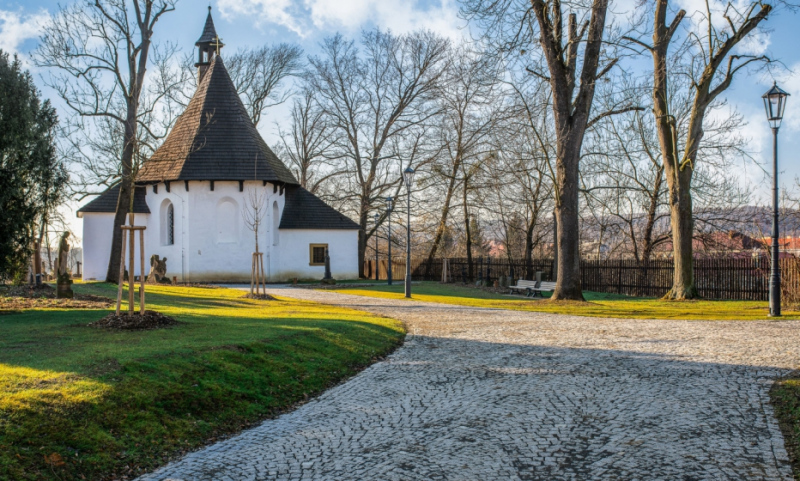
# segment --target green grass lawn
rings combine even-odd
[[[259,301],[240,298],[245,293],[239,290],[148,286],[148,307],[173,317],[184,324],[169,329],[130,332],[106,331],[85,326],[107,314],[106,310],[36,309],[0,316],[0,480],[122,478],[163,464],[169,457],[279,413],[351,375],[400,344],[405,333],[398,321],[357,311],[295,300]],[[114,297],[116,287],[105,284],[75,284],[75,291]]]
[[[759,301],[725,301],[707,300],[685,301],[668,301],[652,298],[639,298],[605,293],[583,292],[587,302],[554,301],[496,294],[478,289],[450,284],[442,284],[435,282],[423,282],[412,284],[412,296],[414,300],[468,306],[566,314],[595,317],[653,319],[722,320],[751,320],[768,319],[768,303]],[[404,289],[402,281],[391,286],[358,287],[340,289],[336,292],[374,297],[404,299]],[[783,319],[800,319],[800,311],[784,311]]]
[[[771,400],[784,438],[786,449],[792,464],[795,479],[800,480],[800,373],[794,376],[777,382],[770,391]]]

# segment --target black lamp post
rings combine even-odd
[[[762,96],[768,120],[773,133],[773,218],[771,252],[771,268],[769,298],[769,316],[774,317],[781,316],[781,306],[780,297],[781,285],[779,259],[779,241],[778,180],[777,138],[786,103],[786,98],[790,95],[781,89],[774,83],[773,87]]]
[[[409,167],[404,170],[403,175],[406,187],[407,187],[407,232],[406,255],[405,293],[405,298],[411,298],[411,241],[410,218],[410,207],[411,189],[412,189],[415,170]]]
[[[388,228],[387,241],[388,239],[388,250],[387,257],[388,255],[387,272],[387,284],[392,286],[392,260],[391,247],[392,243],[391,234],[391,215],[393,208],[393,197],[387,197],[386,200],[387,222]]]
[[[378,231],[379,221],[380,217],[378,213],[374,213],[375,227],[375,233],[374,231],[375,239],[375,281],[379,280],[379,240]]]

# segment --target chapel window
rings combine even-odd
[[[160,210],[161,214],[160,226],[161,225],[160,237],[162,245],[174,245],[174,223],[175,225],[174,206],[167,198],[162,203]]]
[[[310,261],[309,265],[314,266],[325,265],[325,255],[328,248],[328,244],[310,244]]]
[[[167,209],[167,217],[166,221],[167,225],[167,234],[166,245],[174,245],[174,208],[173,204],[170,204]]]

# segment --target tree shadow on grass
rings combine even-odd
[[[83,475],[90,479],[128,475],[163,464],[168,457],[281,412],[353,374],[398,346],[404,335],[395,322],[378,323],[335,317],[311,320],[290,317],[221,319],[202,315],[184,315],[179,318],[184,324],[176,328],[151,331],[119,332],[91,328],[74,324],[97,316],[97,312],[30,311],[16,316],[13,325],[0,322],[0,370],[5,381],[0,396],[0,479],[76,479]]]

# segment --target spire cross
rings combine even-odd
[[[220,52],[220,47],[224,45],[221,42],[222,39],[217,36],[214,39],[214,43],[209,44],[211,45],[211,46],[216,48],[216,53],[218,57]]]

